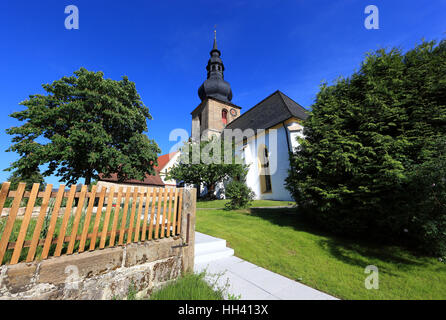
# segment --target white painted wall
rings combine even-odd
[[[290,194],[286,189],[284,184],[285,180],[288,175],[289,163],[289,159],[287,137],[289,133],[289,140],[293,148],[298,145],[297,141],[292,141],[291,134],[283,126],[277,129],[277,147],[273,144],[274,135],[270,135],[269,131],[266,135],[259,136],[254,139],[249,139],[247,144],[243,149],[242,145],[238,145],[238,154],[244,159],[244,163],[249,165],[249,170],[247,176],[247,185],[255,192],[255,199],[276,200],[291,201],[293,200]],[[263,143],[268,148],[269,154],[272,192],[261,194],[261,188],[259,172],[258,151]]]
[[[171,180],[166,179],[166,175],[170,170],[177,162],[179,159],[181,153],[179,152],[177,152],[169,161],[165,166],[160,172],[160,176],[162,180],[166,185],[170,185],[175,186],[176,184],[176,180],[171,179]]]
[[[290,139],[293,151],[299,146],[299,143],[297,141],[297,137],[303,138],[304,137],[303,132],[303,126],[295,122],[296,123],[292,123],[287,126],[288,130],[290,133]]]

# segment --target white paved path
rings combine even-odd
[[[209,275],[207,280],[211,282],[217,280],[218,287],[223,287],[227,282],[229,285],[227,292],[235,296],[240,296],[241,300],[332,300],[337,299],[331,296],[307,286],[265,269],[234,256],[231,256],[214,259],[215,260],[195,264],[194,268],[196,273],[206,270]],[[216,241],[225,241],[196,232],[196,239],[202,239],[196,242],[196,247],[202,245],[204,240],[209,241],[211,237]],[[218,274],[223,274],[217,278]]]

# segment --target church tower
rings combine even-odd
[[[241,107],[235,105],[231,103],[232,97],[232,92],[230,84],[224,80],[224,66],[220,57],[222,53],[217,49],[216,31],[215,31],[213,47],[210,53],[210,58],[206,67],[207,73],[207,78],[197,91],[202,102],[194,110],[191,114],[192,116],[192,139],[199,142],[200,138],[209,138],[213,135],[219,136],[224,128],[231,122],[239,116]]]

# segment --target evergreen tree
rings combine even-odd
[[[439,170],[435,176],[428,177],[423,186],[437,184],[446,177],[446,169],[440,167],[441,139],[446,138],[446,40],[438,44],[434,42],[425,42],[404,54],[398,48],[387,51],[383,49],[368,54],[360,69],[349,78],[341,78],[332,86],[323,83],[318,94],[310,115],[304,124],[304,139],[296,152],[290,156],[291,167],[286,184],[301,209],[309,218],[332,231],[348,235],[385,240],[394,239],[414,241],[427,251],[438,253],[438,242],[446,243],[446,230],[440,222],[446,219],[446,207],[438,206],[436,210],[428,210],[425,202],[422,210],[417,200],[431,198],[431,191],[425,187],[413,194],[415,179],[414,171],[428,163]],[[424,241],[426,233],[441,228],[429,241]],[[440,199],[446,191],[438,189]]]
[[[11,176],[7,179],[10,183],[10,190],[16,190],[20,182],[25,182],[26,184],[25,190],[31,190],[33,184],[35,183],[39,183],[40,185],[40,190],[44,190],[45,185],[44,178],[37,167],[32,170],[26,171],[21,171],[17,170],[13,172]]]

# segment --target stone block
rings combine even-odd
[[[37,283],[51,283],[57,285],[66,283],[68,277],[79,277],[79,279],[89,278],[104,274],[122,267],[123,253],[124,248],[120,247],[115,248],[110,248],[77,254],[70,255],[66,255],[59,257],[54,257],[41,262],[39,277]]]
[[[23,291],[26,291],[32,284],[32,279],[35,274],[37,266],[35,263],[31,264],[23,263],[7,266],[6,273],[2,280],[2,285],[6,287],[9,292],[13,294]]]
[[[173,257],[163,261],[156,262],[153,268],[153,283],[157,283],[157,284],[165,282],[170,280],[175,279],[180,276],[181,272],[181,268],[182,262],[181,258],[177,257]]]
[[[125,263],[125,267],[129,267],[168,258],[180,254],[180,248],[174,248],[181,244],[181,239],[174,240],[173,238],[165,238],[158,240],[154,241],[150,241],[143,243],[136,243],[128,245],[127,248]]]

